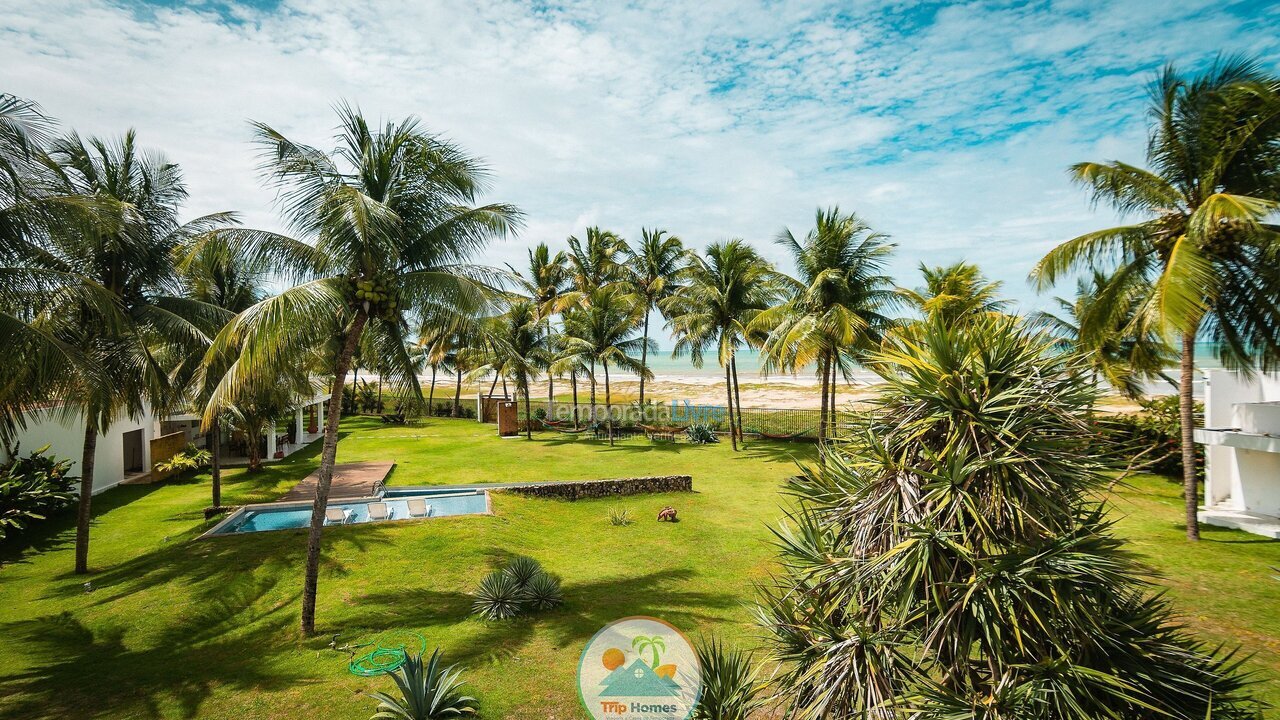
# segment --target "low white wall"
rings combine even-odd
[[[1206,505],[1280,516],[1280,454],[1223,445],[1208,445],[1206,449],[1206,474],[1205,491]],[[1256,374],[1252,377],[1222,369],[1205,370],[1205,428],[1239,428],[1247,432],[1275,432],[1280,429],[1280,406],[1256,404],[1280,402],[1280,374]]]
[[[142,452],[144,470],[150,466],[150,440],[155,437],[152,416],[148,412],[138,419],[124,417],[113,422],[108,432],[98,437],[95,455],[93,493],[96,494],[119,484],[125,478],[124,433],[142,429]],[[79,476],[84,447],[84,428],[82,418],[77,414],[74,419],[64,423],[49,413],[43,412],[28,418],[26,428],[17,433],[18,454],[27,454],[47,444],[54,458],[72,460],[71,475]],[[8,459],[6,450],[0,447],[0,455]]]

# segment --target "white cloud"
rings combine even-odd
[[[0,89],[38,100],[67,125],[88,134],[116,134],[136,126],[144,144],[164,149],[185,168],[192,194],[191,214],[237,208],[251,225],[278,228],[269,193],[257,183],[247,119],[266,121],[289,135],[326,147],[333,125],[332,102],[348,99],[376,117],[397,118],[412,114],[486,159],[495,173],[491,198],[517,203],[529,216],[522,239],[493,246],[488,261],[520,265],[529,242],[554,244],[594,222],[636,236],[641,226],[664,226],[696,245],[735,235],[755,241],[771,259],[784,260],[770,241],[784,225],[803,232],[818,205],[840,203],[893,235],[902,248],[894,267],[904,285],[916,285],[915,265],[967,258],[981,263],[1022,302],[1040,304],[1023,282],[1031,263],[1053,243],[1110,220],[1066,181],[1066,165],[1087,158],[1142,159],[1144,82],[1166,59],[1197,67],[1221,49],[1274,54],[1280,44],[1266,20],[1277,17],[1276,4],[1187,2],[1155,15],[1144,0],[1056,2],[1049,11],[1002,3],[923,7],[889,2],[823,3],[809,0],[535,4],[513,1],[388,3],[288,0],[269,10],[204,6],[159,7],[106,0],[0,1]]]

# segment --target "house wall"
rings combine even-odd
[[[72,460],[71,475],[79,476],[83,452],[84,428],[82,416],[77,415],[66,423],[46,411],[29,417],[26,429],[18,431],[16,446],[19,454],[29,453],[46,444],[50,445],[50,452],[55,458]],[[96,494],[119,484],[124,478],[124,433],[143,429],[143,467],[150,467],[150,441],[155,435],[154,422],[149,411],[140,418],[122,417],[113,422],[109,430],[98,437],[95,458],[93,493]],[[7,449],[0,448],[0,457],[8,459]]]
[[[1280,515],[1280,454],[1223,445],[1207,445],[1206,452],[1205,504],[1235,510],[1243,510],[1270,515]],[[1251,378],[1228,370],[1214,369],[1205,371],[1205,427],[1210,429],[1237,428],[1249,432],[1280,433],[1280,403],[1272,405],[1280,400],[1280,374],[1257,374]]]

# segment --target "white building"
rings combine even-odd
[[[1201,523],[1234,528],[1273,538],[1280,538],[1280,373],[1260,374],[1252,378],[1225,370],[1205,370],[1205,427],[1194,430],[1196,441],[1206,446],[1206,473],[1204,506],[1199,515]]]
[[[199,431],[199,416],[189,414],[158,417],[145,407],[138,418],[123,416],[112,422],[109,431],[98,436],[95,457],[93,491],[94,495],[128,481],[145,481],[153,466],[152,448],[155,441],[160,441],[159,447],[180,448],[190,443],[203,448],[206,439]],[[84,449],[84,426],[82,417],[64,418],[55,411],[40,411],[29,414],[25,428],[17,432],[16,447],[19,454],[26,454],[49,444],[51,457],[72,462],[70,473],[78,477]],[[322,436],[327,395],[317,394],[292,412],[290,432],[284,435],[267,432],[264,462],[270,462],[298,451]],[[229,466],[246,464],[248,459],[228,454],[223,455],[223,464]],[[8,460],[7,449],[0,447],[0,460]],[[180,441],[170,437],[178,433],[184,434]],[[296,438],[295,442],[286,442],[285,437]],[[168,454],[159,456],[162,461]]]

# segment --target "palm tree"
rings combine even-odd
[[[277,420],[299,406],[304,401],[314,396],[316,389],[304,368],[293,368],[283,366],[280,374],[251,379],[240,386],[232,398],[222,407],[221,414],[233,430],[237,430],[245,436],[249,472],[261,471],[263,458],[261,452],[262,438],[269,432],[274,434]]]
[[[651,666],[656,669],[660,663],[661,652],[666,650],[664,638],[656,636],[637,636],[632,639],[632,648],[639,654],[643,654],[647,651],[652,654],[652,659]]]
[[[661,229],[642,229],[642,239],[638,247],[627,251],[626,280],[637,301],[644,308],[643,337],[645,342],[641,351],[641,366],[647,369],[647,355],[649,340],[649,315],[656,309],[660,309],[662,302],[681,290],[679,282],[688,263],[688,254],[683,247],[681,240]],[[639,409],[644,412],[645,380],[642,375],[639,385]]]
[[[585,242],[574,236],[568,237],[569,252],[566,257],[570,289],[562,294],[557,304],[557,310],[563,312],[571,308],[589,303],[594,292],[616,282],[623,277],[624,271],[620,261],[626,250],[626,242],[614,232],[593,226],[586,229]],[[589,357],[590,405],[590,417],[593,423],[597,415],[597,384],[594,357]]]
[[[732,445],[737,450],[739,429],[734,417],[735,395],[732,367],[737,348],[745,342],[749,327],[759,313],[772,304],[777,296],[774,271],[755,250],[738,238],[720,243],[714,243],[707,248],[705,258],[695,256],[686,273],[686,287],[681,293],[668,299],[669,324],[676,339],[673,357],[688,351],[695,367],[702,367],[704,352],[714,347],[718,363],[725,369],[727,411]]]
[[[1180,343],[1180,399],[1186,532],[1189,539],[1198,540],[1198,492],[1193,433],[1194,350],[1202,330],[1214,341],[1216,354],[1226,366],[1248,370],[1274,368],[1280,359],[1280,250],[1278,228],[1262,221],[1280,208],[1280,163],[1276,162],[1280,138],[1280,78],[1262,72],[1254,61],[1225,57],[1198,77],[1185,77],[1168,65],[1152,84],[1147,169],[1117,161],[1080,163],[1071,168],[1073,180],[1091,190],[1094,202],[1106,202],[1122,213],[1143,215],[1138,222],[1088,233],[1056,246],[1033,268],[1032,279],[1044,290],[1066,274],[1088,267],[1113,268],[1116,302],[1129,302],[1128,284],[1146,291],[1138,314],[1144,322]]]
[[[572,350],[600,364],[603,371],[609,443],[614,445],[614,417],[612,411],[609,365],[644,376],[648,371],[630,355],[641,350],[646,340],[636,335],[642,323],[641,309],[617,287],[603,287],[592,292],[585,307],[565,317],[565,343]],[[595,399],[593,382],[593,406]]]
[[[787,487],[797,504],[777,534],[780,553],[778,584],[767,589],[759,617],[772,637],[777,684],[791,718],[1050,718],[1072,720],[1103,718],[1254,718],[1259,709],[1250,699],[1240,659],[1206,645],[1177,624],[1168,602],[1152,590],[1149,573],[1111,532],[1111,522],[1096,500],[1110,479],[1094,450],[1097,436],[1089,421],[1096,393],[1078,356],[1053,351],[1055,340],[1029,328],[1018,318],[988,315],[954,326],[937,317],[924,322],[915,336],[891,334],[867,365],[883,377],[880,393],[846,446],[834,448],[825,466],[807,469]]]
[[[947,322],[956,323],[984,314],[1004,312],[1008,308],[1009,302],[1000,298],[1001,283],[997,281],[988,281],[976,265],[962,261],[946,266],[931,266],[921,263],[919,267],[925,282],[924,286],[915,290],[902,288],[898,292],[927,318],[939,318]]]
[[[798,277],[778,276],[788,295],[787,301],[759,313],[754,326],[769,330],[763,347],[768,363],[792,372],[816,362],[821,380],[821,411],[818,433],[820,441],[828,436],[828,426],[835,414],[836,369],[840,368],[848,378],[847,358],[854,360],[878,344],[892,321],[884,312],[896,303],[892,282],[882,271],[894,247],[882,234],[875,232],[855,214],[841,212],[837,206],[816,212],[815,226],[801,241],[785,228],[776,241],[791,253]]]
[[[545,324],[546,334],[549,338],[553,331],[552,318],[557,313],[557,305],[561,295],[569,289],[569,277],[566,266],[567,261],[565,252],[558,252],[552,255],[546,243],[540,243],[536,246],[528,250],[527,274],[523,275],[513,270],[512,274],[522,288],[532,300],[538,316]],[[548,366],[548,412],[554,404],[554,374]]]
[[[1061,344],[1084,357],[1091,368],[1095,384],[1101,379],[1126,398],[1137,399],[1143,394],[1143,382],[1163,375],[1164,369],[1176,362],[1176,355],[1155,329],[1144,326],[1141,310],[1142,302],[1148,291],[1132,284],[1113,284],[1111,278],[1095,269],[1087,278],[1078,279],[1076,299],[1055,298],[1060,314],[1043,311],[1033,314],[1031,318],[1060,340]],[[1124,292],[1127,297],[1109,297],[1112,291]]]
[[[222,331],[214,345],[243,347],[239,360],[219,383],[206,417],[234,395],[234,391],[256,372],[270,371],[275,364],[294,362],[316,348],[322,348],[333,376],[316,491],[309,529],[301,621],[303,634],[313,634],[323,522],[337,449],[342,392],[354,353],[366,331],[374,335],[393,383],[411,397],[422,397],[405,342],[407,310],[441,306],[466,316],[486,304],[488,273],[467,263],[492,237],[506,235],[518,222],[518,211],[507,205],[473,206],[487,179],[482,166],[454,145],[423,130],[414,118],[374,130],[356,109],[340,105],[337,150],[330,154],[289,139],[263,123],[254,123],[267,183],[278,191],[279,206],[293,231],[315,243],[277,242],[261,248],[298,274],[314,278],[257,304],[242,313]]]
[[[526,420],[526,438],[531,440],[532,417],[529,387],[531,379],[535,378],[540,369],[551,365],[545,329],[536,305],[531,300],[517,299],[510,302],[506,312],[494,319],[491,335],[496,361],[494,368],[495,373],[505,373],[514,379],[516,390],[524,399]]]
[[[139,150],[133,130],[115,143],[72,135],[52,142],[44,159],[53,193],[63,197],[83,196],[96,207],[94,222],[65,224],[50,230],[27,267],[34,276],[50,270],[64,276],[77,276],[102,291],[91,303],[83,295],[43,294],[32,311],[33,326],[64,348],[73,348],[80,361],[43,358],[53,364],[23,379],[50,400],[60,402],[64,419],[80,418],[85,424],[75,561],[76,573],[87,572],[94,466],[98,438],[121,416],[139,417],[148,407],[165,408],[178,396],[168,377],[172,369],[162,358],[180,357],[209,342],[204,329],[217,327],[223,312],[198,300],[182,297],[175,260],[179,249],[232,220],[228,214],[209,215],[185,224],[178,223],[178,211],[187,194],[179,168],[160,155]]]

